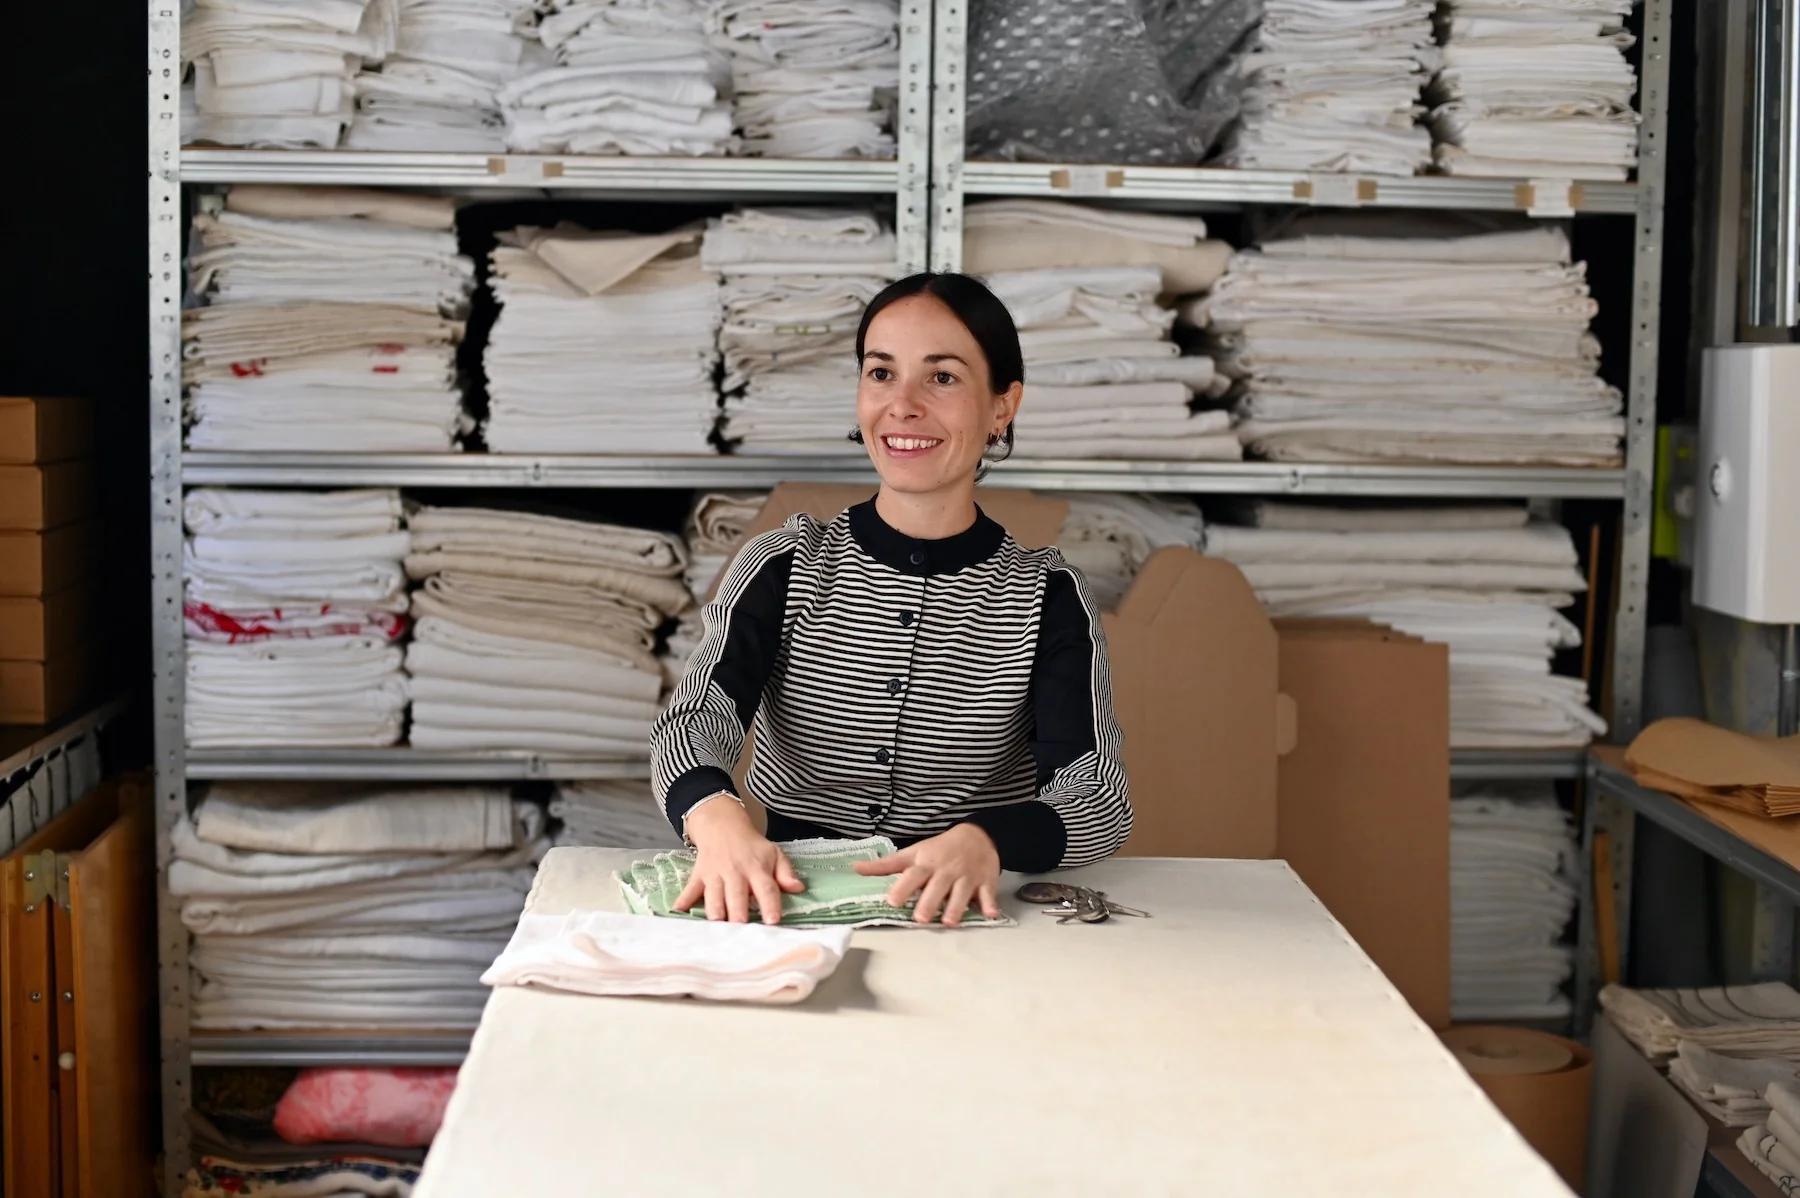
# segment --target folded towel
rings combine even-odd
[[[850,928],[797,929],[707,921],[672,921],[609,912],[577,911],[565,916],[524,915],[507,948],[480,980],[493,986],[531,986],[596,995],[682,995],[723,1000],[789,1003],[802,1001],[841,961],[851,936]]]
[[[437,787],[351,786],[340,783],[261,783],[221,782],[211,786],[195,810],[195,829],[199,840],[230,848],[292,854],[424,852],[445,853],[509,849],[533,839],[541,828],[541,809],[534,804],[513,801],[504,787]]]

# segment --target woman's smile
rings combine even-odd
[[[930,453],[943,443],[943,439],[916,435],[884,434],[880,440],[884,449],[890,456],[901,459],[910,459],[922,457]]]

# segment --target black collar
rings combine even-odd
[[[942,539],[920,539],[911,537],[895,529],[883,520],[876,510],[875,501],[871,499],[848,508],[850,530],[858,545],[875,560],[901,573],[922,576],[952,573],[988,560],[1001,547],[1006,531],[977,507],[975,522],[962,532]]]

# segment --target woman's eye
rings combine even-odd
[[[944,371],[940,371],[933,374],[934,382],[941,386],[947,386],[952,385],[955,381],[955,376],[948,372]]]
[[[890,372],[887,368],[878,366],[870,369],[868,373],[868,377],[876,381],[887,381],[890,376]]]

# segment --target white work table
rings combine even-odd
[[[538,1194],[923,1195],[1273,1194],[1567,1198],[1569,1192],[1496,1111],[1396,991],[1283,862],[1141,859],[1113,861],[1064,875],[1155,916],[1065,927],[1011,896],[1019,878],[1002,879],[1017,928],[860,929],[841,968],[800,1005],[774,1006],[644,998],[597,998],[526,989],[496,990],[489,1002],[414,1198],[479,1198]],[[613,873],[641,853],[560,848],[546,857],[527,905],[534,914],[623,907]]]

